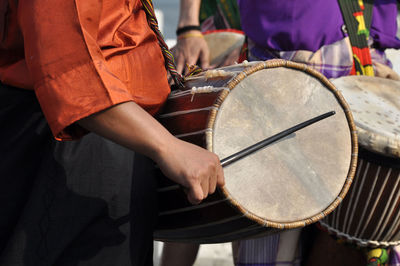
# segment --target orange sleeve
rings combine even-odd
[[[105,59],[97,42],[97,38],[102,6],[102,1],[96,0],[77,0],[73,1],[59,0],[48,1],[36,0],[19,0],[19,22],[24,38],[25,58],[34,83],[34,88],[42,109],[55,137],[64,140],[77,138],[86,132],[73,122],[122,102],[132,101],[132,96],[126,88],[124,83],[109,70]]]

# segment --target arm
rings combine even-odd
[[[223,186],[224,182],[223,170],[216,155],[204,149],[189,143],[180,140],[171,135],[163,126],[134,102],[126,102],[110,108],[104,111],[100,112],[78,121],[81,126],[128,148],[141,153],[153,159],[159,166],[162,171],[167,177],[181,185],[187,189],[188,200],[194,204],[198,203],[210,194],[215,191],[216,185]]]
[[[199,14],[200,10],[201,0],[181,0],[180,3],[180,11],[178,24],[178,28],[189,25],[199,25]]]
[[[72,130],[65,130],[71,125],[79,125],[102,136],[152,158],[160,167],[166,176],[187,188],[188,198],[192,203],[197,203],[214,191],[216,184],[223,185],[223,173],[217,156],[206,150],[175,138],[150,115],[135,103],[133,97],[124,83],[107,68],[108,64],[97,42],[100,15],[102,11],[102,1],[94,0],[69,1],[57,0],[46,2],[38,0],[21,0],[20,17],[21,29],[23,33],[27,66],[35,83],[35,92],[54,135],[66,139],[77,137]]]
[[[184,33],[179,37],[178,35],[178,39],[176,47],[174,47],[173,52],[176,59],[177,68],[178,72],[182,73],[184,71],[186,64],[190,65],[194,65],[199,61],[201,67],[205,69],[209,67],[209,52],[207,44],[204,38],[194,37],[185,37],[185,35],[198,34],[202,32],[196,30],[192,30]],[[199,16],[201,0],[181,0],[180,5],[180,12],[178,24],[178,28],[190,25],[199,25]]]

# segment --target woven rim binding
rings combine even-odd
[[[272,68],[284,67],[302,71],[312,75],[322,83],[334,94],[344,111],[351,132],[352,148],[350,165],[346,180],[339,194],[333,202],[325,209],[322,212],[311,217],[294,222],[276,222],[265,219],[250,212],[239,203],[231,197],[229,193],[224,187],[220,189],[229,202],[248,218],[263,226],[282,229],[288,229],[302,227],[316,222],[327,216],[330,213],[339,205],[347,193],[349,189],[356,171],[358,152],[358,145],[356,128],[350,108],[340,92],[336,88],[328,79],[319,72],[304,64],[294,62],[281,59],[274,59],[272,60],[264,61],[258,64],[246,68],[228,82],[227,87],[230,89],[222,92],[217,98],[214,105],[217,109],[212,111],[210,115],[207,128],[212,129],[213,130],[218,109],[229,93],[232,90],[243,80],[248,76],[260,70]],[[212,151],[212,134],[208,134],[206,140],[208,149]]]

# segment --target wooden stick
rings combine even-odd
[[[224,167],[243,158],[244,157],[263,148],[268,145],[277,141],[297,131],[317,122],[321,120],[331,116],[335,114],[335,111],[328,112],[308,120],[294,126],[276,134],[263,140],[244,149],[225,158],[220,161],[222,166]]]

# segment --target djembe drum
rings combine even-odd
[[[276,133],[318,115],[333,110],[336,114],[297,132],[224,168],[226,185],[198,205],[193,206],[186,200],[186,196],[180,187],[162,176],[159,177],[159,218],[154,238],[163,241],[188,241],[202,243],[226,242],[256,235],[272,233],[282,229],[302,227],[320,220],[337,207],[348,190],[355,171],[357,156],[357,143],[355,129],[350,111],[340,94],[330,82],[319,73],[302,64],[280,60],[246,63],[207,71],[186,79],[186,91],[177,91],[171,94],[162,113],[158,120],[177,137],[208,149],[216,153],[221,159]]]
[[[355,118],[359,142],[359,159],[354,182],[347,196],[341,205],[330,215],[319,223],[330,232],[338,237],[361,246],[372,247],[388,247],[400,244],[400,82],[376,77],[358,76],[350,76],[332,80],[348,102]]]

